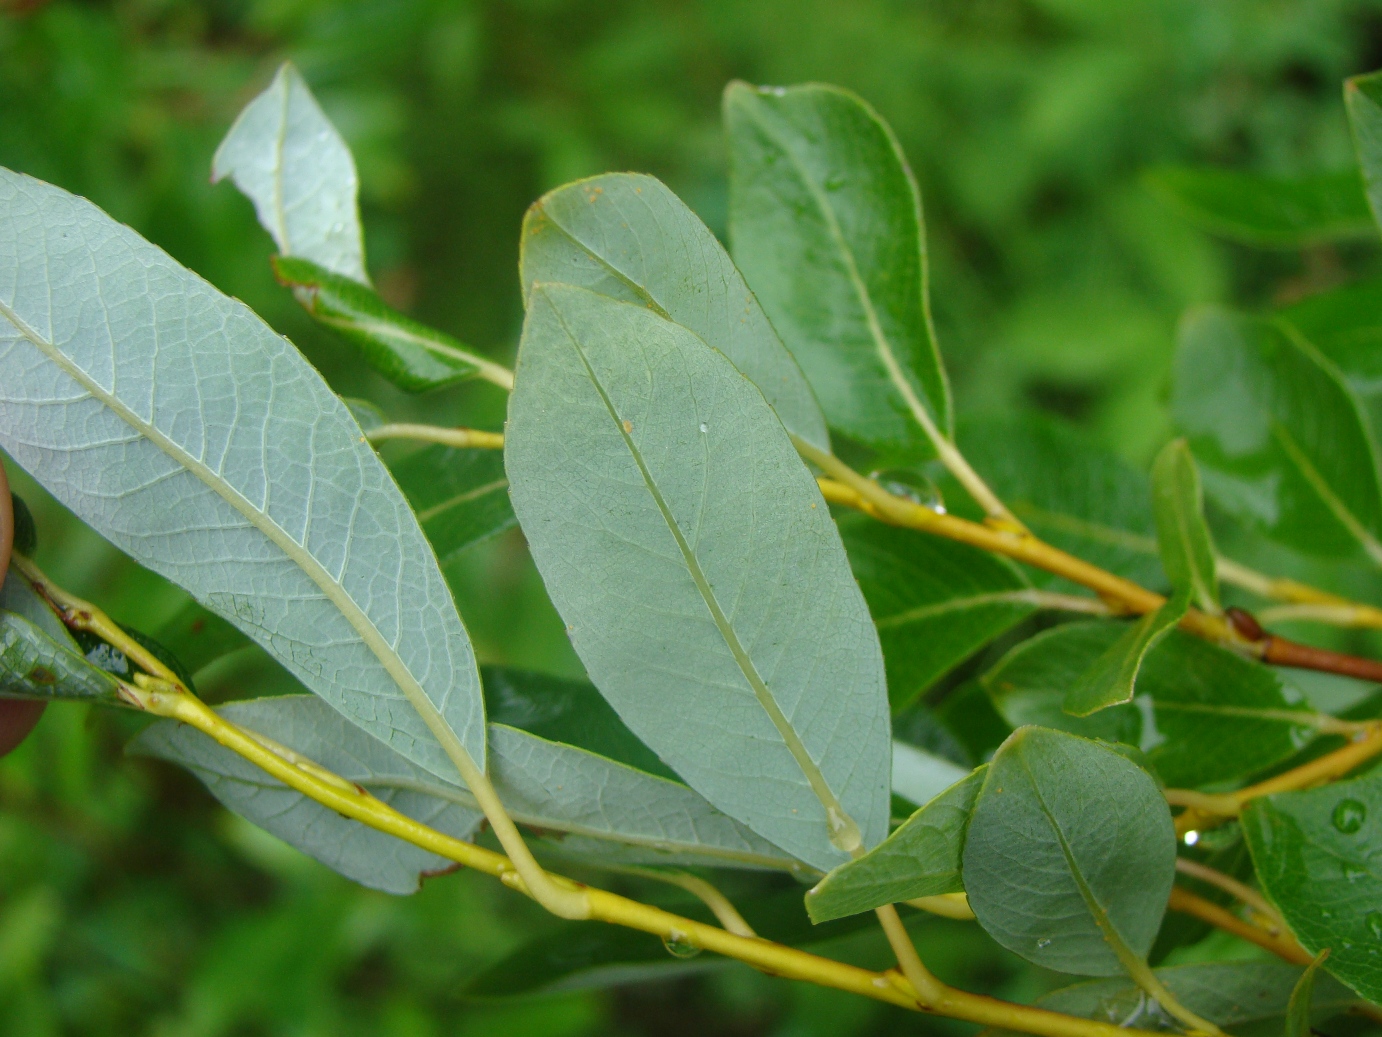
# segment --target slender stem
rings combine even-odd
[[[668,871],[632,866],[605,866],[607,870],[662,882],[679,887],[700,899],[715,916],[725,930],[751,939],[757,935],[727,897],[711,883],[695,875],[681,871]]]
[[[1285,923],[1279,914],[1257,890],[1215,869],[1184,857],[1176,857],[1176,870],[1186,875],[1217,887],[1235,897],[1253,910],[1271,925],[1270,931],[1275,935],[1283,931]]]
[[[504,449],[504,434],[465,428],[450,428],[423,424],[401,423],[390,423],[375,427],[366,433],[366,438],[372,443],[393,439],[409,439],[431,442],[458,448]]]
[[[325,781],[321,768],[291,761],[264,746],[264,741],[229,722],[181,688],[166,681],[142,681],[122,686],[122,697],[137,708],[189,724],[256,765],[291,788],[349,818],[475,870],[497,877],[506,885],[527,895],[533,895],[514,863],[505,856],[436,831],[394,810],[360,787],[333,775]],[[584,894],[590,906],[588,918],[644,931],[669,940],[681,940],[744,962],[764,972],[851,992],[913,1010],[920,1008],[919,997],[909,981],[895,973],[873,972],[759,938],[745,936],[686,918],[594,888],[585,887],[559,875],[547,875],[548,881]],[[1044,1037],[1151,1037],[1150,1033],[963,992],[942,985],[938,999],[925,1007],[927,1011],[984,1025],[1018,1030]]]
[[[960,920],[974,920],[975,916],[968,903],[966,894],[958,893],[914,898],[903,902],[912,907],[944,917]]]
[[[931,1007],[944,997],[945,986],[933,976],[921,961],[919,955],[894,906],[886,905],[876,909],[876,914],[904,975],[915,992],[922,1007]]]
[[[1186,808],[1176,819],[1176,830],[1178,835],[1214,827],[1239,814],[1245,805],[1253,799],[1282,792],[1310,788],[1343,776],[1368,760],[1382,753],[1382,723],[1373,724],[1354,741],[1332,752],[1268,779],[1232,793],[1208,794],[1191,790],[1165,789],[1166,800],[1172,805]]]
[[[1222,907],[1179,886],[1173,886],[1168,904],[1170,910],[1193,916],[1263,948],[1294,964],[1308,965],[1313,959],[1288,932],[1274,933],[1247,922]]]
[[[873,480],[867,479],[833,456],[794,436],[793,441],[801,455],[822,469],[829,477],[817,480],[827,501],[855,508],[891,524],[921,530],[994,552],[1051,572],[1093,590],[1115,613],[1144,614],[1162,607],[1165,597],[1051,546],[1030,533],[1015,533],[936,511],[891,494]],[[1210,641],[1275,664],[1342,674],[1382,683],[1382,662],[1318,649],[1268,634],[1256,640],[1243,636],[1229,619],[1191,608],[1179,624],[1182,629]]]
[[[1215,1037],[1225,1037],[1218,1026],[1184,1006],[1164,984],[1145,960],[1139,959],[1123,962],[1132,979],[1149,994],[1175,1019],[1195,1032],[1215,1035]]]

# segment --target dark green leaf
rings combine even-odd
[[[882,657],[867,609],[820,491],[760,392],[703,340],[647,309],[574,287],[546,285],[534,289],[526,318],[505,451],[512,498],[535,562],[592,680],[635,733],[706,799],[795,856],[825,871],[845,859],[849,842],[873,846],[887,834],[889,722]]]
[[[1382,74],[1374,73],[1352,77],[1345,82],[1344,96],[1363,180],[1366,184],[1367,200],[1376,222],[1382,226]]]
[[[387,306],[368,286],[331,272],[306,259],[276,255],[272,262],[279,282],[292,288],[298,300],[317,321],[331,328],[358,348],[369,365],[398,386],[413,393],[448,386],[497,365],[475,354],[452,337],[413,320]]]
[[[1210,232],[1254,246],[1293,248],[1329,241],[1371,237],[1375,232],[1361,180],[1356,170],[1289,179],[1236,170],[1203,167],[1158,169],[1147,176],[1150,188],[1192,222]]]
[[[821,922],[851,915],[912,898],[962,892],[961,869],[965,830],[984,778],[986,766],[982,766],[920,808],[883,842],[866,854],[833,870],[806,895],[806,906],[812,921]]]
[[[862,442],[879,447],[931,450],[931,440],[951,434],[951,397],[930,318],[925,241],[919,192],[897,141],[881,116],[855,95],[835,87],[811,84],[782,89],[731,83],[724,95],[724,113],[730,148],[730,234],[733,256],[816,392],[830,424]]]
[[[1172,587],[1189,595],[1191,604],[1204,611],[1217,614],[1220,608],[1213,542],[1204,515],[1202,490],[1198,470],[1185,439],[1179,439],[1167,444],[1158,455],[1152,469],[1153,507],[1161,560]]]
[[[461,449],[433,445],[412,453],[392,465],[391,470],[416,513],[424,531],[443,564],[452,561],[465,548],[517,525],[510,502],[502,453],[495,450]]]
[[[138,667],[131,663],[124,652],[91,633],[78,630],[73,632],[73,637],[88,662],[124,680],[132,680],[135,673],[141,672]],[[179,657],[155,639],[133,628],[124,627],[125,633],[171,671],[180,682],[195,694],[196,688],[189,669]],[[248,641],[241,636],[241,643]]]
[[[1065,712],[1078,717],[1084,717],[1113,705],[1132,702],[1137,676],[1148,653],[1170,633],[1185,614],[1189,604],[1188,593],[1181,591],[1154,612],[1149,613],[1127,626],[1113,644],[1096,658],[1069,687],[1061,707]]]
[[[1284,793],[1251,801],[1241,818],[1263,891],[1281,913],[1301,944],[1312,954],[1330,949],[1324,968],[1369,1000],[1382,1002],[1382,772],[1375,771],[1364,777],[1307,791]]]
[[[1303,971],[1301,967],[1273,961],[1245,961],[1178,965],[1156,969],[1154,973],[1182,1005],[1213,1023],[1244,1036],[1278,1037],[1284,1025],[1290,992],[1299,981]],[[1180,1032],[1183,1028],[1137,985],[1121,978],[1074,984],[1043,996],[1035,1004],[1048,1010],[1144,1030]],[[1315,988],[1311,1017],[1318,1022],[1346,1012],[1358,999],[1342,985],[1324,976]],[[991,1037],[1009,1037],[1010,1031],[991,1031]]]
[[[887,669],[890,702],[894,711],[907,707],[917,696],[980,648],[1033,613],[1035,607],[1023,600],[1029,584],[1015,566],[996,555],[950,541],[884,525],[859,515],[841,523],[841,531],[852,569],[860,584],[879,633]]]
[[[1170,812],[1158,786],[1144,770],[1102,744],[1049,729],[1026,727],[1015,732],[992,759],[969,823],[963,853],[963,884],[979,924],[1002,945],[1043,967],[1085,975],[1122,975],[1137,961],[1144,960],[1155,939],[1173,879],[1176,840]]]
[[[761,390],[788,430],[821,449],[830,449],[824,418],[801,369],[785,347],[722,246],[694,213],[657,179],[639,174],[608,174],[566,185],[544,196],[527,211],[522,231],[521,276],[525,300],[536,283],[563,283],[583,287],[618,300],[643,305],[690,330],[722,353]]]
[[[1286,688],[1278,671],[1176,630],[1147,655],[1137,681],[1137,701],[1076,719],[1061,708],[1069,686],[1123,634],[1120,624],[1104,621],[1066,624],[1032,638],[1010,651],[982,680],[1000,714],[1012,725],[1038,724],[1139,747],[1167,785],[1193,788],[1242,778],[1291,756],[1313,735],[1312,716],[1293,689]]]
[[[1146,476],[1110,453],[1091,444],[1089,435],[1035,413],[1023,413],[1010,417],[967,420],[959,424],[958,443],[973,466],[1016,516],[1044,540],[1085,560],[1147,586],[1164,585],[1150,505],[1150,485]],[[1032,580],[1045,583],[1056,578],[1033,569]],[[948,493],[947,500],[958,502],[959,496]]]
[[[1309,554],[1347,555],[1361,548],[1382,565],[1382,506],[1376,448],[1356,398],[1348,390],[1336,369],[1289,326],[1211,308],[1196,312],[1183,324],[1175,366],[1173,411],[1201,465],[1206,491],[1227,511],[1292,548]]]
[[[1326,950],[1320,953],[1301,975],[1291,993],[1286,1014],[1285,1037],[1312,1037],[1311,1025],[1315,983],[1319,968],[1330,952]]]

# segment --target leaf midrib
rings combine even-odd
[[[932,443],[938,445],[943,439],[940,429],[906,377],[879,320],[871,295],[859,272],[856,259],[844,236],[833,207],[805,168],[799,156],[750,105],[744,107],[763,132],[786,155],[821,212],[822,217],[844,260],[849,281],[859,299],[876,352],[886,371],[914,418]]]
[[[308,551],[225,480],[137,414],[67,357],[55,344],[47,341],[25,322],[7,303],[0,299],[0,313],[25,338],[88,393],[228,503],[297,565],[337,608],[375,656],[454,763],[459,758],[479,767],[414,677],[371,620],[345,590]]]
[[[549,301],[549,305],[581,362],[591,383],[596,390],[614,426],[639,469],[642,478],[680,552],[699,595],[710,612],[714,623],[743,676],[827,813],[828,826],[832,812],[844,821],[852,821],[797,733],[781,710],[722,609],[701,567],[631,436],[625,429],[618,412],[579,341],[556,306]]]

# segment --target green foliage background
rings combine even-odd
[[[1143,170],[1166,162],[1207,162],[1283,175],[1350,166],[1353,157],[1339,91],[1343,77],[1382,65],[1382,3],[1359,0],[851,0],[649,1],[238,0],[10,3],[0,10],[0,162],[86,195],[262,314],[303,348],[339,391],[386,401],[391,414],[498,428],[504,398],[484,384],[419,399],[404,397],[360,367],[351,351],[313,326],[269,274],[270,244],[237,191],[207,183],[211,154],[235,114],[286,56],[296,61],[358,156],[371,267],[390,301],[502,359],[510,357],[520,321],[516,239],[523,210],[540,193],[574,177],[629,168],[659,175],[721,233],[726,195],[718,96],[727,80],[839,82],[868,98],[897,129],[925,193],[938,328],[963,412],[1031,405],[1062,413],[1141,466],[1169,430],[1164,399],[1175,324],[1187,306],[1215,300],[1255,306],[1289,300],[1377,266],[1375,245],[1262,254],[1210,240],[1164,207],[1141,184]],[[0,764],[0,1034],[383,1035],[773,1034],[778,1036],[957,1031],[966,1028],[726,967],[651,986],[500,1003],[466,1001],[463,981],[551,924],[526,902],[465,873],[434,881],[404,901],[359,889],[218,809],[189,775],[121,755],[131,718],[72,706],[53,708],[25,748]],[[568,673],[579,669],[516,532],[473,550],[447,571],[482,658]],[[137,570],[20,478],[17,486],[38,511],[42,562],[59,580],[143,629],[158,629],[177,601],[160,581]],[[945,980],[1028,1000],[1053,980],[995,948],[975,927],[935,921],[919,930],[923,953]],[[254,656],[201,677],[210,699],[268,691],[279,677]]]

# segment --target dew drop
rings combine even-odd
[[[699,425],[699,431],[703,434],[708,433],[708,424],[705,422],[701,422]]]
[[[1043,949],[1049,946],[1052,941],[1048,938],[1039,938],[1036,942],[1037,949]]]
[[[833,191],[838,190],[846,184],[846,178],[840,174],[835,174],[828,177],[824,182],[825,189]]]
[[[1369,930],[1376,939],[1382,940],[1382,911],[1372,911],[1366,916],[1365,920]]]
[[[1367,873],[1365,871],[1353,868],[1345,867],[1343,870],[1344,877],[1350,884],[1355,883],[1360,879],[1366,877]]]
[[[829,837],[832,844],[843,852],[852,853],[862,845],[862,836],[856,823],[837,805],[832,805],[827,808],[827,821],[829,828]]]
[[[1337,830],[1345,834],[1352,834],[1357,832],[1362,826],[1366,818],[1366,808],[1363,803],[1353,799],[1344,799],[1337,804],[1332,815],[1332,823]]]
[[[670,955],[676,958],[683,959],[693,958],[701,953],[702,948],[691,941],[687,935],[677,930],[672,930],[662,938],[663,945]]]
[[[890,468],[872,471],[869,477],[879,483],[887,492],[940,513],[945,513],[944,499],[934,482],[919,470],[912,468]]]

